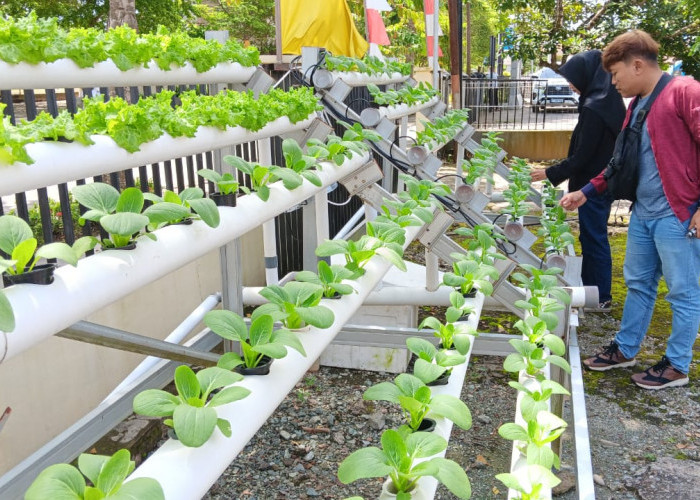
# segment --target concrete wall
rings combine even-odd
[[[573,131],[565,130],[510,130],[501,132],[501,137],[505,140],[502,144],[503,149],[508,152],[509,157],[515,156],[536,161],[541,161],[566,158],[571,137]]]
[[[143,360],[145,356],[92,345],[56,337],[52,337],[17,356],[0,364],[0,414],[7,407],[12,407],[12,412],[0,434],[0,476],[6,472],[94,408]],[[214,251],[97,312],[85,320],[162,340],[196,307],[208,296],[221,290],[219,251]],[[247,286],[264,286],[264,268],[262,244],[262,230],[258,228],[242,237],[243,267],[243,280]],[[205,327],[201,325],[192,332],[197,333]]]

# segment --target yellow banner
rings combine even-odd
[[[335,55],[341,55],[361,58],[368,51],[368,44],[362,37],[356,28],[345,0],[281,0],[282,51],[287,54],[301,54],[301,46],[311,46],[325,48]]]

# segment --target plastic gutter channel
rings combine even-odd
[[[11,334],[0,337],[0,353],[6,352],[5,359],[9,359],[46,338],[66,328],[97,310],[159,278],[243,235],[268,220],[309,198],[366,164],[369,155],[357,155],[339,167],[328,164],[318,172],[323,184],[318,188],[305,180],[303,185],[292,191],[287,191],[279,181],[270,186],[271,194],[268,201],[264,202],[254,194],[240,197],[235,208],[220,207],[221,224],[216,228],[211,228],[199,220],[188,226],[169,226],[156,231],[158,242],[141,237],[135,250],[128,251],[107,250],[81,260],[77,267],[64,266],[56,270],[54,283],[47,286],[14,286],[4,290],[16,316],[16,328]]]
[[[177,441],[170,439],[139,467],[129,478],[150,477],[157,479],[163,487],[167,500],[179,499],[188,500],[202,497],[230,464],[325,349],[345,324],[362,304],[365,298],[387,272],[391,265],[376,255],[366,266],[366,273],[356,281],[357,294],[350,294],[338,300],[322,300],[323,305],[330,308],[335,313],[335,322],[329,329],[323,330],[312,327],[306,332],[300,334],[300,339],[307,354],[306,358],[292,349],[285,358],[273,362],[269,375],[262,377],[247,377],[237,385],[250,389],[251,393],[247,398],[217,408],[218,416],[231,421],[234,434],[228,439],[218,431],[200,448],[187,448]],[[416,236],[422,227],[408,227],[406,233],[406,247]]]

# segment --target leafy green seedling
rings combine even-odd
[[[346,267],[353,272],[353,280],[361,276],[365,273],[364,268],[374,255],[378,255],[401,270],[406,271],[406,265],[403,259],[403,250],[402,246],[394,242],[385,242],[378,238],[370,235],[364,235],[356,241],[350,240],[327,240],[316,248],[316,255],[322,257],[328,257],[338,254],[344,254],[346,261]]]
[[[479,257],[474,257],[470,252],[467,256],[459,253],[454,253],[450,256],[454,258],[452,272],[448,272],[443,275],[443,282],[446,286],[453,287],[463,295],[467,295],[475,288],[485,295],[491,295],[493,292],[493,286],[491,282],[499,277],[499,273],[492,265],[482,262]]]
[[[218,208],[213,200],[204,197],[204,193],[200,187],[189,187],[178,194],[165,189],[162,197],[152,193],[145,193],[144,198],[154,203],[143,212],[149,219],[149,228],[153,230],[168,224],[173,224],[188,219],[200,219],[209,226],[215,228],[220,224],[220,216]]]
[[[452,193],[449,187],[445,184],[426,179],[417,179],[411,175],[400,173],[398,178],[405,184],[405,190],[398,194],[398,198],[402,201],[406,201],[410,199],[416,201],[421,207],[434,207],[432,206],[442,207],[443,204],[435,203],[434,195],[441,196],[448,196]]]
[[[465,471],[454,461],[440,457],[432,457],[446,449],[447,443],[445,439],[433,433],[421,432],[410,433],[406,431],[389,429],[383,432],[381,439],[382,448],[370,447],[357,450],[341,462],[338,471],[338,477],[342,483],[347,484],[360,479],[390,476],[398,500],[409,500],[418,479],[425,476],[432,476],[441,483],[453,494],[461,499],[468,499],[471,495],[471,486]],[[418,463],[417,459],[427,459]]]
[[[13,275],[17,275],[32,271],[40,258],[51,259],[59,259],[73,266],[77,266],[79,258],[88,251],[93,249],[98,242],[96,238],[89,236],[80,238],[71,246],[63,242],[50,243],[37,248],[37,241],[34,237],[29,224],[21,218],[11,215],[0,216],[0,250],[10,256],[10,260],[0,259],[0,274],[4,272]]]
[[[237,191],[239,187],[239,184],[231,173],[225,173],[221,174],[215,170],[209,169],[202,169],[197,171],[197,174],[203,178],[213,183],[217,186],[218,192],[224,195],[233,193]]]
[[[234,168],[248,175],[251,182],[251,188],[241,185],[239,188],[247,194],[255,192],[260,199],[264,201],[268,201],[270,194],[270,190],[268,185],[275,180],[270,167],[250,162],[236,156],[228,155],[222,159]]]
[[[232,370],[241,365],[250,368],[257,367],[264,355],[277,360],[287,356],[287,346],[306,356],[305,350],[296,335],[285,329],[273,330],[273,318],[268,315],[260,315],[253,319],[249,329],[240,315],[227,310],[215,310],[207,313],[204,317],[204,323],[215,333],[225,339],[240,342],[242,356],[236,352],[228,352],[222,355],[217,364],[221,368]]]
[[[311,170],[316,167],[317,163],[316,158],[304,154],[298,143],[294,139],[288,138],[283,140],[282,147],[283,155],[287,169],[289,169],[313,184],[320,187],[323,183],[316,173]],[[279,173],[276,168],[273,172],[277,177]],[[284,185],[289,189],[294,189],[286,184]],[[283,182],[286,180],[282,178]]]
[[[538,316],[530,315],[522,320],[518,320],[514,325],[523,335],[530,344],[540,347],[548,347],[552,353],[561,356],[565,354],[566,347],[562,339],[558,336],[551,333],[548,328],[548,324]]]
[[[329,328],[333,323],[335,319],[333,312],[327,307],[318,305],[323,294],[323,288],[316,284],[291,281],[282,286],[270,285],[260,290],[260,295],[270,301],[256,308],[251,317],[254,320],[262,315],[269,315],[276,321],[281,321],[286,328],[297,329],[310,325],[320,328]]]
[[[546,379],[541,381],[533,381],[529,388],[518,382],[510,380],[509,385],[514,388],[523,393],[523,396],[520,403],[520,407],[521,413],[525,421],[530,421],[536,418],[537,412],[548,410],[548,401],[552,395],[557,394],[568,395],[570,394],[565,388],[555,381]]]
[[[408,426],[411,430],[416,431],[428,413],[451,420],[456,425],[465,430],[469,429],[472,423],[470,411],[464,402],[454,396],[442,394],[432,395],[429,387],[414,375],[403,373],[398,375],[393,382],[383,382],[370,387],[365,391],[363,398],[367,400],[379,400],[392,402],[400,405]]]
[[[518,446],[519,450],[526,456],[528,465],[540,465],[547,468],[555,467],[559,470],[560,460],[551,448],[551,442],[560,437],[567,427],[567,423],[556,415],[547,411],[539,411],[534,419],[527,422],[527,428],[515,423],[505,423],[499,429],[499,434],[505,439],[522,442],[523,446]]]
[[[467,360],[465,356],[445,349],[438,350],[432,343],[425,339],[414,337],[406,339],[406,344],[408,348],[417,358],[414,364],[414,369],[413,374],[425,384],[432,382],[445,374],[451,373],[453,367],[463,363]]]
[[[518,492],[520,496],[514,497],[520,500],[547,500],[551,498],[550,492],[545,490],[550,490],[562,482],[551,472],[550,468],[546,468],[540,465],[527,465],[526,467],[520,468],[515,473],[507,473],[497,474],[495,477],[507,487]]]
[[[571,368],[567,361],[563,358],[555,354],[546,355],[545,349],[529,342],[519,339],[512,339],[508,342],[515,348],[516,352],[509,354],[504,361],[504,369],[509,372],[517,373],[523,370],[530,376],[540,377],[542,371],[548,362],[561,368],[568,373],[571,373]]]
[[[492,224],[485,223],[476,225],[472,228],[464,227],[460,227],[455,230],[455,234],[468,238],[462,244],[470,251],[475,258],[479,258],[481,262],[492,265],[496,259],[503,260],[507,258],[496,251],[496,247],[499,242],[507,241],[504,235],[495,231],[495,226]]]
[[[351,285],[341,282],[353,278],[353,272],[341,265],[330,265],[323,260],[319,260],[318,265],[318,274],[311,271],[300,271],[296,273],[295,280],[302,282],[306,282],[321,286],[323,289],[323,297],[330,298],[340,295],[347,295],[355,291]]]
[[[212,435],[216,426],[227,437],[231,437],[231,426],[229,421],[218,417],[215,407],[245,398],[251,393],[247,388],[230,386],[243,379],[243,375],[218,367],[211,367],[200,370],[196,375],[189,366],[182,365],[175,369],[174,379],[178,396],[156,389],[148,389],[136,395],[133,402],[134,413],[152,417],[171,417],[164,420],[165,425],[173,428],[178,438],[183,445],[191,447],[198,447],[204,444]],[[224,388],[212,396],[212,390]]]
[[[120,248],[129,245],[135,238],[149,223],[149,218],[141,213],[144,205],[144,194],[138,189],[133,187],[127,188],[120,194],[115,188],[108,184],[96,182],[91,184],[75,186],[72,191],[73,195],[78,202],[88,209],[79,220],[80,225],[84,225],[87,219],[99,223],[110,236],[102,241],[102,245],[106,248]],[[155,235],[150,233],[146,235],[152,239],[156,239]]]
[[[130,452],[126,449],[121,449],[111,456],[81,454],[78,459],[78,468],[68,464],[57,464],[49,466],[40,473],[30,486],[24,495],[25,500],[60,500],[135,499],[146,499],[159,500],[165,498],[162,487],[157,480],[150,478],[137,478],[124,483],[125,479],[135,468],[135,462],[130,460]],[[87,486],[85,476],[89,479],[93,486]]]

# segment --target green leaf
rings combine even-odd
[[[54,242],[40,247],[36,253],[37,257],[48,259],[59,259],[73,266],[77,265],[79,256],[70,246],[63,242]]]
[[[455,462],[444,458],[437,457],[430,460],[436,467],[436,478],[451,492],[460,499],[469,499],[471,496],[471,486],[465,471]]]
[[[188,187],[179,193],[179,197],[183,202],[187,201],[188,202],[198,199],[203,199],[204,193],[202,189],[198,187]]]
[[[395,384],[388,382],[382,382],[370,387],[364,392],[363,399],[368,400],[380,400],[387,401],[398,404],[401,392]]]
[[[239,354],[235,352],[227,352],[222,355],[217,362],[217,366],[224,369],[228,370],[232,370],[238,366],[245,363]]]
[[[527,442],[529,439],[528,432],[521,426],[517,424],[513,423],[505,423],[500,427],[498,431],[500,436],[508,440],[519,441],[523,441]]]
[[[96,484],[100,475],[101,470],[105,464],[110,458],[109,456],[101,455],[95,455],[87,453],[82,453],[78,459],[78,466],[80,471],[94,484]]]
[[[203,399],[206,399],[211,392],[215,389],[231,385],[243,379],[242,375],[217,367],[208,367],[197,372],[196,377],[201,389]]]
[[[107,214],[113,213],[116,210],[118,201],[120,196],[118,191],[110,185],[103,183],[96,182],[96,183],[75,186],[72,191],[74,198],[82,205],[89,209],[103,212]]]
[[[263,345],[269,343],[272,337],[273,321],[272,317],[268,315],[263,315],[253,320],[251,324],[249,334],[251,346]]]
[[[191,212],[185,206],[169,202],[160,202],[147,207],[142,214],[148,217],[150,224],[157,226],[161,224],[179,221],[189,216]]]
[[[406,437],[406,449],[409,454],[418,458],[426,458],[441,452],[447,448],[447,441],[437,434],[430,432],[414,432]]]
[[[118,199],[116,207],[116,212],[127,212],[140,214],[143,208],[144,202],[144,197],[142,192],[137,188],[133,187],[129,187],[124,189]]]
[[[124,480],[130,472],[131,468],[130,452],[125,449],[121,449],[109,458],[102,467],[95,486],[107,495],[110,495],[119,489]]]
[[[155,500],[165,500],[165,496],[162,488],[157,480],[150,478],[135,478],[123,484],[118,492],[110,496],[110,500],[140,500],[144,499]]]
[[[338,469],[338,478],[345,485],[360,479],[379,477],[383,477],[392,472],[393,468],[388,465],[385,453],[381,450],[375,447],[370,447],[357,450],[342,461]]]
[[[505,358],[503,366],[505,370],[512,373],[517,372],[526,368],[525,362],[522,356],[518,353],[511,353]]]
[[[200,199],[190,199],[188,202],[191,207],[207,225],[213,228],[218,227],[220,223],[220,215],[217,207],[214,201],[208,198],[204,198]]]
[[[139,393],[134,397],[133,406],[134,412],[141,415],[155,417],[162,417],[171,416],[176,408],[181,402],[176,396],[165,391],[154,389],[149,389]]]
[[[215,409],[211,407],[196,407],[188,405],[180,405],[175,410],[173,417],[175,434],[183,445],[193,447],[198,447],[204,444],[211,436],[217,424],[218,417]]]
[[[423,359],[417,359],[414,365],[414,375],[426,384],[435,380],[441,376],[446,370],[446,368],[437,365],[433,363],[428,362]]]
[[[206,313],[203,320],[206,326],[218,335],[226,339],[236,341],[248,341],[248,329],[243,319],[237,314],[227,310],[214,310]]]
[[[191,398],[199,398],[201,393],[201,387],[196,375],[190,367],[185,365],[181,365],[176,368],[174,376],[174,381],[179,395],[184,401],[188,401]]]
[[[243,387],[227,387],[214,395],[211,399],[207,406],[214,407],[240,400],[248,396],[252,392],[248,389]]]
[[[34,255],[37,245],[37,240],[33,237],[19,243],[14,249],[11,255],[11,259],[16,261],[16,270],[19,275],[24,272],[26,267],[28,267]]]
[[[334,313],[327,307],[318,305],[313,307],[297,307],[296,311],[305,323],[324,329],[333,325],[335,318]]]
[[[400,270],[407,271],[407,268],[402,256],[398,254],[394,251],[385,247],[381,247],[376,249],[375,253],[381,256]]]
[[[424,352],[430,360],[434,359],[436,355],[437,350],[433,344],[427,340],[422,338],[415,337],[411,337],[406,340],[406,344],[409,350],[413,353],[420,357]]]
[[[103,216],[100,220],[100,225],[111,235],[125,236],[130,236],[142,230],[149,222],[148,218],[144,215],[127,212]]]
[[[290,347],[296,350],[305,357],[306,353],[301,342],[296,334],[285,329],[281,329],[273,331],[272,338],[273,342],[278,342],[282,344]]]
[[[29,225],[21,218],[11,215],[0,216],[0,250],[8,255],[12,255],[15,248],[20,243],[33,237],[32,231]]]
[[[74,467],[67,464],[57,464],[48,467],[41,472],[34,481],[24,495],[25,500],[78,500],[82,499],[86,484],[84,479],[80,472]]]
[[[10,303],[5,294],[4,290],[0,290],[0,331],[8,333],[12,332],[15,328],[15,319],[13,311]]]
[[[449,419],[456,425],[465,430],[470,429],[472,422],[471,414],[465,403],[456,397],[444,394],[439,394],[432,397],[430,404],[430,411],[435,414]]]

